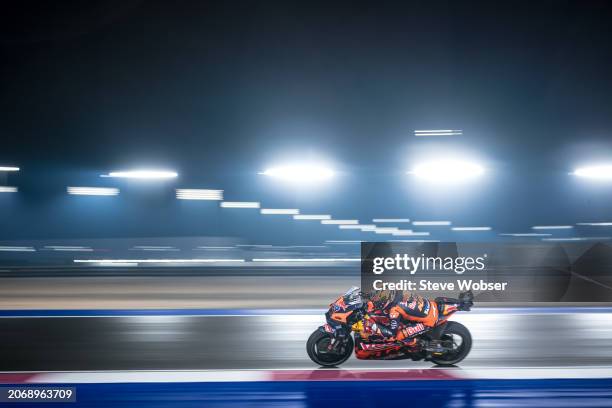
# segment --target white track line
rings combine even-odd
[[[597,367],[542,367],[536,368],[526,367],[504,368],[479,367],[459,368],[397,369],[374,368],[370,369],[318,369],[313,366],[312,370],[279,369],[275,370],[218,370],[140,371],[136,370],[124,371],[43,372],[22,372],[0,373],[0,382],[5,383],[17,382],[22,383],[134,383],[217,382],[294,381],[375,380],[425,380],[429,379],[464,380],[477,379],[481,380],[518,379],[534,380],[543,379],[579,379],[612,378],[612,367],[607,366]]]

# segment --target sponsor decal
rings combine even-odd
[[[409,326],[404,329],[404,332],[407,336],[411,336],[420,332],[424,330],[425,328],[425,326],[421,323],[419,323],[413,326]]]

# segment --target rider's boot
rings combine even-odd
[[[387,343],[396,341],[395,334],[392,330],[387,327],[383,325],[378,323],[374,323],[371,327],[373,334],[369,337],[373,340]]]

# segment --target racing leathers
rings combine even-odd
[[[411,337],[425,330],[426,327],[433,327],[437,321],[438,317],[438,313],[437,304],[433,301],[417,295],[408,295],[390,309],[389,316],[390,320],[390,324],[389,328],[397,339],[401,341]],[[398,328],[401,321],[412,323],[404,327],[399,331]]]

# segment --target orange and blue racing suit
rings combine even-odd
[[[410,338],[431,327],[435,326],[438,319],[438,308],[436,302],[417,295],[407,295],[390,310],[389,314],[390,322],[390,330],[394,333],[394,337],[401,341]],[[411,322],[400,330],[398,328],[401,321],[405,323]]]

